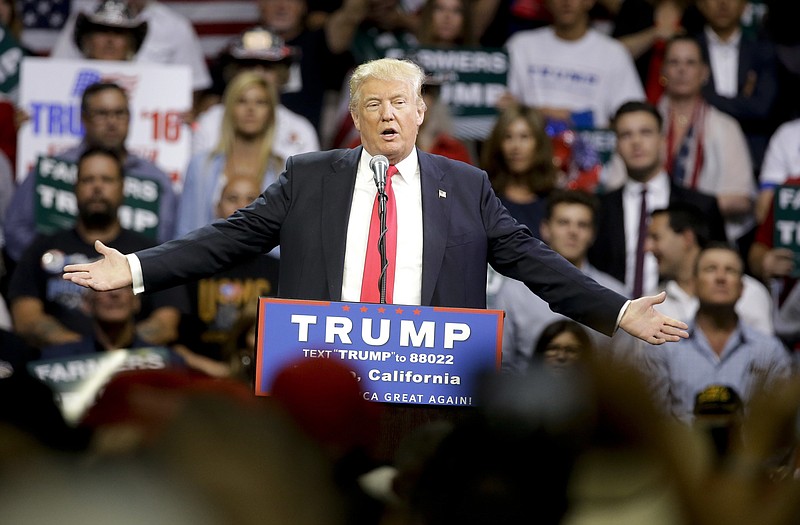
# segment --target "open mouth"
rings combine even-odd
[[[398,134],[396,130],[392,128],[387,128],[381,132],[381,135],[385,137],[390,138],[395,136]]]

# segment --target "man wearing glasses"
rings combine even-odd
[[[114,151],[122,159],[126,186],[132,183],[131,178],[154,182],[158,195],[152,197],[158,199],[158,221],[156,241],[161,242],[173,239],[177,201],[169,176],[151,162],[126,150],[125,145],[129,130],[130,117],[127,93],[115,83],[100,82],[86,87],[81,100],[81,119],[85,132],[82,143],[65,151],[55,158],[75,164],[87,148],[100,147]],[[4,228],[7,256],[13,261],[18,261],[26,247],[32,242],[37,233],[35,205],[38,194],[34,173],[30,173],[20,184],[15,193],[5,221]]]

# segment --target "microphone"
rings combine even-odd
[[[369,166],[373,173],[373,178],[380,194],[384,193],[385,191],[387,173],[389,166],[389,160],[383,155],[377,155],[372,158],[369,163]]]

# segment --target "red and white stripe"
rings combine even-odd
[[[199,38],[206,57],[213,58],[226,46],[231,39],[246,29],[256,24],[259,18],[256,0],[168,0],[160,2],[188,18],[194,26]],[[47,55],[55,43],[60,29],[26,29],[23,34],[23,42],[37,54]],[[98,0],[72,0],[71,12],[90,11],[96,7]]]

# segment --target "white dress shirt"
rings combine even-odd
[[[413,149],[408,157],[396,165],[398,172],[391,180],[397,206],[397,250],[393,304],[420,305],[421,298],[423,235],[422,218],[421,189],[417,150]],[[358,168],[347,232],[341,301],[360,302],[362,280],[373,205],[377,191],[369,164],[372,157],[363,149]],[[127,254],[132,277],[134,294],[138,294],[144,291],[141,263],[135,254]]]
[[[738,72],[739,50],[741,38],[741,31],[737,30],[731,38],[723,42],[715,32],[706,26],[705,30],[708,46],[710,66],[713,77],[715,90],[721,96],[732,98],[736,96],[738,91]]]
[[[623,189],[623,210],[626,253],[625,270],[625,284],[630,295],[633,287],[636,259],[641,201],[641,191],[645,185],[628,178]],[[665,208],[669,205],[670,189],[669,178],[665,171],[661,171],[647,183],[646,205],[648,214],[657,209]],[[644,258],[643,285],[642,289],[645,294],[649,293],[657,288],[658,280],[658,267],[656,259],[650,252],[646,252]]]
[[[398,172],[392,179],[392,188],[395,194],[397,209],[397,248],[395,278],[393,293],[393,304],[419,305],[421,300],[423,230],[422,221],[421,186],[417,152],[415,147],[410,155],[396,165]],[[348,224],[341,301],[360,302],[363,272],[373,205],[377,190],[369,164],[372,157],[364,148],[360,159]]]

